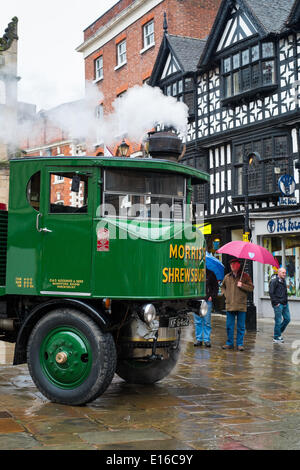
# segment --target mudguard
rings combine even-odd
[[[31,332],[37,322],[45,315],[56,308],[68,307],[73,308],[86,314],[97,323],[102,330],[105,331],[109,328],[110,324],[108,316],[103,312],[99,311],[89,304],[83,301],[76,299],[52,299],[34,307],[22,325],[17,338],[15,348],[13,364],[14,365],[22,364],[27,362],[26,352],[27,344]]]

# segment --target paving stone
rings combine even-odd
[[[169,436],[159,431],[151,429],[142,429],[138,430],[121,430],[115,431],[89,432],[79,433],[79,437],[90,444],[104,444],[125,443],[129,442],[150,441],[165,440],[169,439]]]
[[[0,433],[0,450],[25,450],[34,449],[39,447],[39,443],[37,442],[35,438],[24,432],[22,433],[18,433],[10,434]]]
[[[273,322],[258,321],[258,332],[246,332],[244,352],[221,350],[226,338],[225,316],[212,315],[212,349],[194,348],[193,329],[186,337],[183,343],[183,351],[178,365],[168,377],[156,384],[149,386],[127,384],[116,375],[105,393],[95,401],[83,407],[64,406],[49,402],[36,388],[29,375],[27,365],[13,366],[2,363],[0,378],[0,449],[69,450],[197,450],[300,449],[300,368],[292,362],[292,342],[300,337],[300,324],[289,325],[286,332],[284,345],[272,345]],[[2,362],[12,355],[12,351],[4,352],[2,343]]]

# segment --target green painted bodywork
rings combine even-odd
[[[204,250],[204,236],[187,221],[183,225],[176,223],[154,222],[116,219],[100,217],[97,210],[102,201],[103,169],[109,167],[148,170],[162,172],[176,173],[187,176],[187,202],[190,202],[192,184],[199,184],[209,181],[208,175],[191,167],[176,163],[153,159],[107,158],[103,157],[60,157],[56,158],[31,158],[10,160],[10,197],[9,201],[6,285],[0,294],[88,298],[157,299],[198,298],[205,295],[204,271],[205,267]],[[88,213],[62,214],[49,214],[50,172],[63,172],[78,171],[89,175],[88,182]],[[52,232],[39,232],[36,227],[38,212],[28,202],[26,193],[27,183],[37,171],[41,171],[41,198],[39,212],[38,225]],[[109,237],[109,251],[97,251],[97,233],[100,228],[105,228]]]

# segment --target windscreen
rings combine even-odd
[[[184,220],[184,208],[186,185],[186,180],[184,176],[175,174],[145,171],[132,170],[124,169],[111,169],[105,170],[104,177],[104,195],[103,216],[136,218],[159,220]]]

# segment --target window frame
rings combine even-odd
[[[225,105],[249,98],[249,99],[258,93],[264,93],[268,94],[276,89],[278,85],[277,68],[276,43],[273,41],[262,41],[249,44],[245,47],[242,47],[238,50],[235,49],[226,55],[221,57],[221,86],[222,104]],[[263,65],[269,62],[273,64],[271,71],[272,80],[264,82],[264,77],[268,76],[263,69]],[[264,46],[272,44],[272,54],[264,54]],[[246,81],[247,74],[244,71],[249,71],[248,75],[249,87],[243,85]],[[254,51],[258,51],[257,55],[253,56]]]
[[[103,54],[101,55],[95,59],[94,64],[94,73],[95,81],[98,81],[103,80],[104,76],[103,59]],[[101,63],[101,65],[99,66],[97,65]]]
[[[95,116],[97,120],[102,121],[104,117],[104,108],[103,103],[100,103],[96,106],[95,111]]]
[[[70,196],[72,192],[70,187],[68,195],[63,197],[58,201],[55,197],[52,203],[51,200],[52,196],[56,196],[56,193],[52,187],[55,183],[56,177],[62,175],[62,179],[61,184],[64,184],[66,187],[71,179],[70,176],[65,175],[74,175],[78,174],[77,169],[72,171],[58,170],[50,170],[48,174],[48,182],[49,186],[48,203],[47,201],[48,209],[48,215],[77,215],[87,215],[89,211],[88,205],[90,188],[89,187],[90,178],[90,174],[85,174],[86,179],[82,178],[80,185],[80,187],[83,181],[84,187],[79,189],[78,196]],[[74,199],[74,197],[81,198],[84,203],[80,206],[75,206],[71,205],[72,200],[69,201],[70,205],[65,205],[64,201],[69,197],[70,199]],[[60,206],[64,208],[71,208],[74,210],[62,210],[61,212],[58,210],[54,210],[54,206],[58,207]],[[80,211],[81,207],[85,207],[85,210]],[[79,196],[80,191],[83,196]],[[54,177],[52,182],[52,176]],[[63,204],[60,204],[62,200]]]
[[[288,172],[292,172],[292,155],[291,140],[288,133],[283,132],[281,133],[273,133],[265,135],[250,136],[242,141],[237,141],[233,143],[232,148],[233,163],[232,180],[233,198],[237,200],[241,198],[244,199],[244,185],[243,162],[243,155],[248,152],[257,151],[257,143],[260,142],[261,152],[259,152],[262,160],[258,165],[260,165],[261,179],[261,186],[256,192],[252,192],[251,187],[248,185],[249,195],[250,199],[258,195],[272,196],[277,198],[279,194],[279,190],[276,181],[281,173],[276,174],[274,170],[277,162],[279,168],[281,163],[287,161]],[[286,153],[281,154],[276,151],[276,140],[284,137],[286,140]],[[268,171],[271,167],[273,178],[272,187],[268,192],[266,189],[271,183],[267,181]],[[242,146],[242,158],[237,161],[237,148]],[[266,143],[269,144],[271,139],[271,149],[268,155],[265,155],[266,148]],[[239,180],[241,178],[241,190],[239,193]],[[248,145],[249,149],[244,150]]]
[[[130,219],[128,220],[135,219],[146,221],[159,221],[180,222],[178,223],[184,222],[186,215],[186,206],[187,184],[187,178],[183,175],[173,174],[177,176],[182,176],[184,185],[183,192],[183,196],[173,195],[154,193],[148,194],[144,192],[129,191],[123,191],[107,190],[107,170],[104,170],[103,180],[102,199],[103,203],[101,209],[101,217],[105,218],[109,218]],[[174,216],[174,205],[178,200],[182,201],[182,218],[162,218],[146,217],[142,217],[128,216],[128,210],[126,216],[118,214],[114,215],[105,214],[106,195],[114,195],[119,197],[126,196],[139,196],[145,198],[143,203],[146,207],[147,202],[146,201],[147,197],[160,198],[172,198],[172,213]],[[109,169],[110,172],[113,169]],[[141,174],[145,174],[142,171]],[[137,172],[139,170],[134,170]]]
[[[177,99],[177,101],[182,101],[188,106],[189,110],[189,117],[190,119],[194,117],[196,112],[195,95],[195,85],[193,77],[188,75],[181,75],[175,78],[174,76],[173,80],[167,80],[163,86],[163,91],[166,96],[171,96]],[[188,96],[192,96],[192,109],[187,99]],[[186,82],[191,81],[192,86],[189,89]]]
[[[144,51],[150,48],[155,45],[155,33],[154,22],[154,18],[153,18],[143,25],[142,31],[143,33],[143,47],[142,51]],[[151,25],[153,25],[153,30],[149,33],[147,33],[147,28]],[[150,38],[152,38],[149,43],[147,43],[150,36]]]
[[[127,42],[126,38],[116,44],[117,59],[117,63],[116,67],[118,68],[126,64],[127,62]],[[121,52],[121,47],[124,46],[125,44],[125,51]],[[121,61],[121,59],[124,55],[125,57],[125,59]]]

